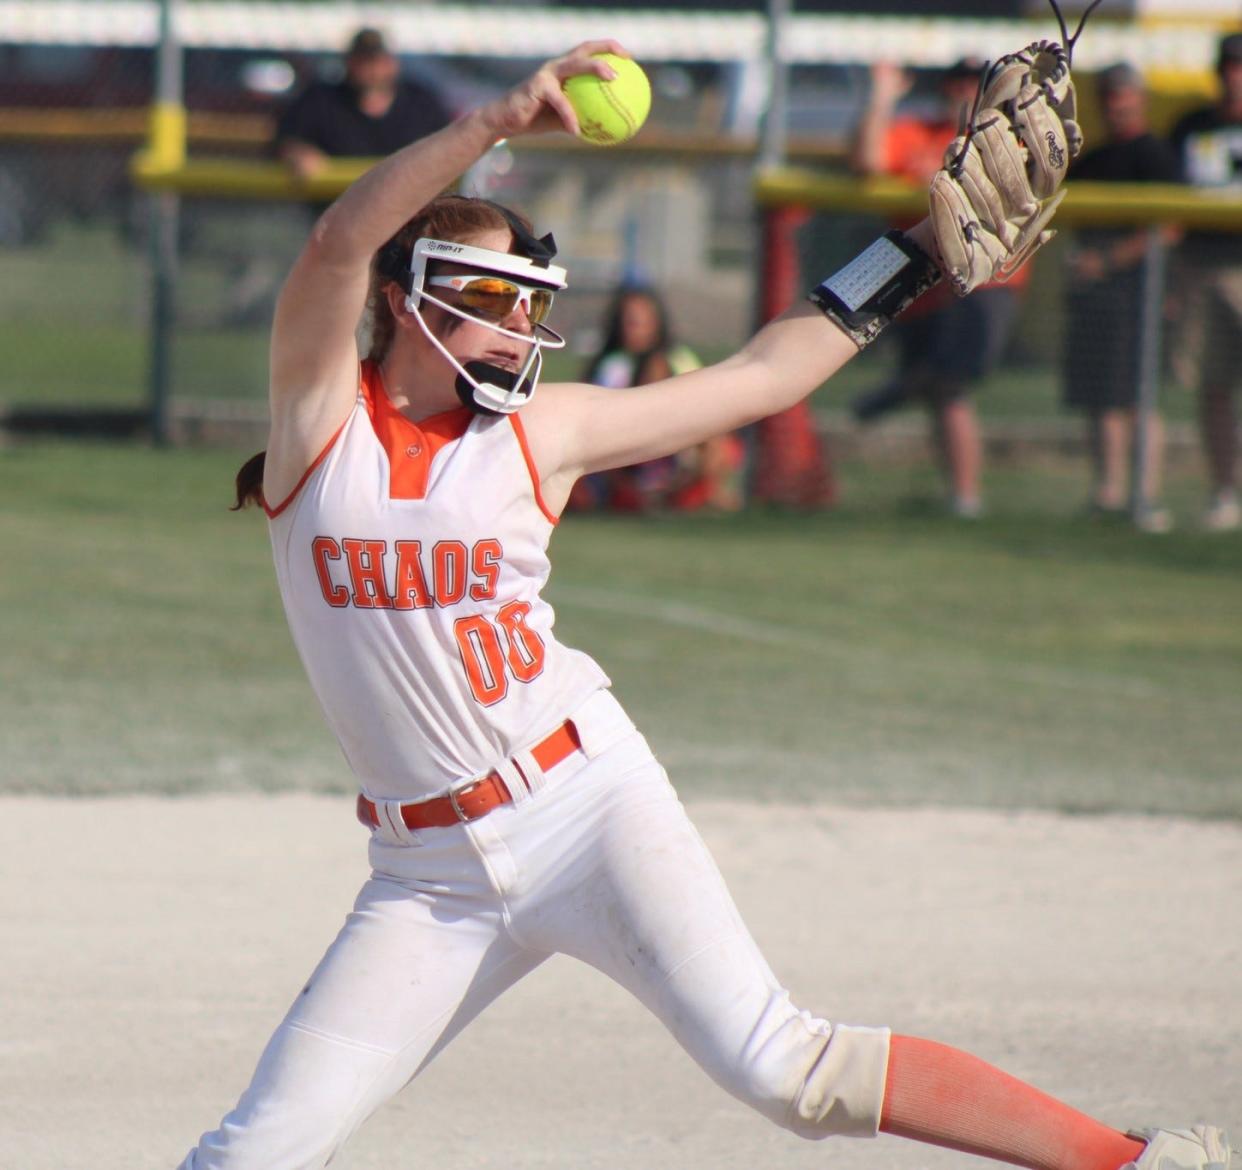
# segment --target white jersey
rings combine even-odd
[[[364,791],[372,799],[418,800],[485,773],[502,760],[550,732],[609,679],[592,659],[555,641],[552,608],[539,596],[550,569],[545,550],[557,519],[546,509],[518,415],[483,417],[459,407],[414,424],[392,406],[375,365],[365,363],[356,407],[286,501],[267,508],[277,576],[292,636],[327,719]]]

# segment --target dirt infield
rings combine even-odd
[[[844,1021],[881,1024],[963,1046],[1118,1126],[1210,1120],[1242,1131],[1242,826],[1163,819],[937,811],[869,811],[695,801],[690,806],[760,944],[801,1005]],[[5,949],[0,971],[0,1165],[22,1170],[172,1170],[201,1130],[212,1127],[242,1089],[263,1041],[334,932],[365,874],[364,839],[345,798],[245,796],[183,799],[0,800],[0,904]],[[374,1117],[336,1164],[355,1170],[571,1167],[575,1170],[760,1170],[823,1166],[909,1170],[983,1163],[900,1141],[804,1143],[767,1125],[711,1085],[642,1010],[593,972],[557,958],[494,1006],[417,1083]]]

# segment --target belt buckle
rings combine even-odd
[[[467,795],[476,789],[483,783],[483,779],[476,779],[456,789],[451,789],[448,794],[448,799],[460,823],[466,823],[471,820],[459,804],[459,798]]]

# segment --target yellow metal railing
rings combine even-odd
[[[188,195],[279,200],[331,200],[373,165],[376,159],[331,159],[319,174],[302,180],[277,162],[239,159],[195,159],[187,156],[188,119],[184,108],[173,103],[157,103],[150,108],[147,144],[131,161],[131,176],[143,189]],[[1211,192],[1175,184],[1138,184],[1071,182],[1056,221],[1062,226],[1173,222],[1193,229],[1242,230],[1242,191]],[[864,179],[794,165],[761,171],[754,184],[755,199],[761,207],[798,206],[819,210],[918,216],[926,210],[926,192],[898,180],[885,178]],[[661,154],[754,155],[755,143],[703,135],[664,133],[613,149],[653,157]],[[523,139],[519,145],[522,150],[590,150],[597,149],[550,136],[545,139]],[[800,144],[804,155],[814,150],[824,157],[840,156],[840,145],[820,142]]]
[[[314,178],[298,179],[279,163],[228,159],[178,159],[174,142],[165,141],[136,155],[130,172],[144,189],[172,191],[187,195],[284,200],[321,200],[334,198],[376,162],[371,159],[332,159]],[[1242,230],[1242,193],[1236,190],[1206,191],[1177,184],[1072,182],[1056,218],[1059,226],[1108,225],[1173,222],[1195,230]],[[753,186],[757,202],[764,207],[795,205],[823,211],[919,216],[927,210],[926,192],[894,179],[861,179],[794,166],[762,171]],[[592,149],[559,143],[554,149]],[[170,133],[166,122],[159,132]]]
[[[19,106],[0,106],[0,142],[68,143],[123,142],[141,143],[149,139],[152,119],[152,107],[70,108],[35,108]],[[244,151],[263,146],[271,140],[273,121],[265,115],[190,110],[186,116],[186,139],[192,144]]]
[[[1170,222],[1196,229],[1231,231],[1242,230],[1242,192],[1236,189],[1211,192],[1176,184],[1069,182],[1067,195],[1057,214],[1056,226],[1115,225]],[[798,206],[815,210],[917,216],[927,212],[927,192],[894,179],[867,179],[828,175],[807,169],[790,167],[770,170],[758,175],[754,189],[757,202],[763,207]]]

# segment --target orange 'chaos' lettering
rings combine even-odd
[[[413,610],[456,605],[467,598],[479,602],[496,599],[503,552],[502,542],[494,538],[481,539],[470,546],[455,540],[440,541],[427,551],[419,540],[397,540],[391,550],[385,540],[348,537],[338,539],[320,535],[312,541],[311,554],[324,602],[334,608]]]

